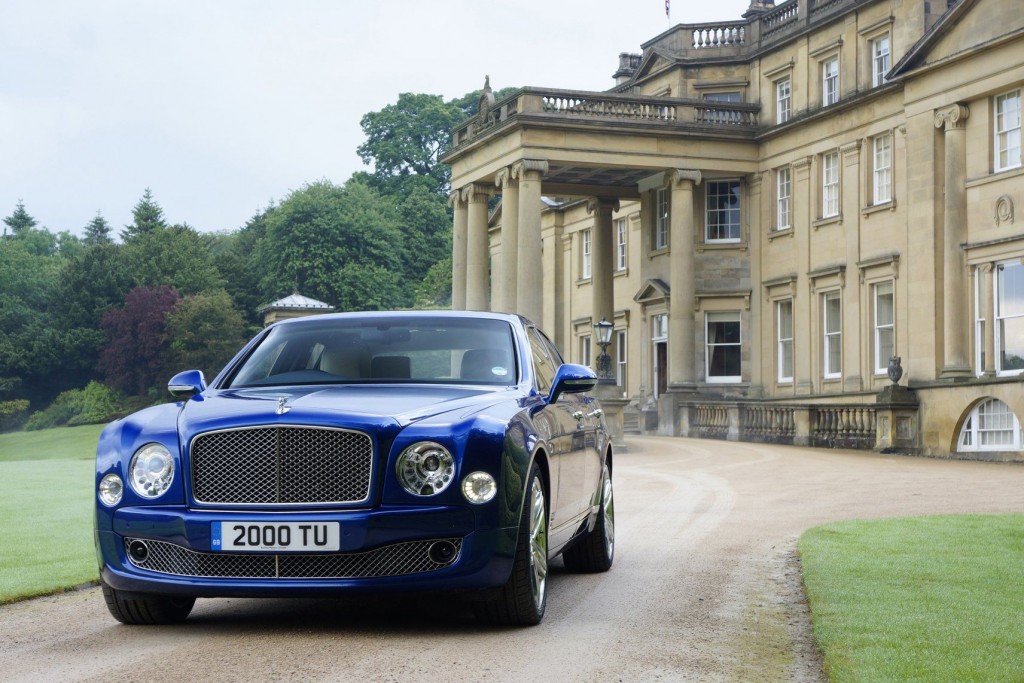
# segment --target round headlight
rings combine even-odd
[[[164,446],[154,443],[150,443],[139,449],[132,458],[129,468],[130,477],[129,481],[132,488],[138,495],[144,498],[155,498],[161,496],[170,487],[174,473],[174,461],[169,451]]]
[[[98,494],[102,503],[107,506],[112,506],[116,505],[121,501],[123,493],[123,481],[119,475],[111,473],[104,476],[100,482],[98,488]]]
[[[488,502],[493,499],[497,491],[497,486],[494,477],[485,472],[477,471],[468,475],[463,479],[462,486],[463,493],[466,499],[471,503],[480,504]]]
[[[448,450],[439,444],[432,442],[419,442],[405,449],[399,457],[397,464],[397,478],[407,492],[419,496],[430,496],[441,492],[449,486],[454,477],[454,459]]]

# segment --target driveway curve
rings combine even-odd
[[[555,567],[551,577],[548,612],[541,626],[525,629],[501,629],[478,626],[465,605],[439,596],[377,600],[200,600],[187,623],[173,627],[125,627],[110,619],[96,587],[0,607],[0,674],[5,681],[106,681],[127,678],[139,681],[525,681],[822,681],[821,661],[813,645],[794,549],[797,537],[807,528],[833,520],[931,514],[1024,511],[1024,466],[873,455],[868,453],[671,438],[628,438],[628,450],[615,455],[617,542],[615,566],[607,575],[570,575]]]

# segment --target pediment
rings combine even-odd
[[[983,50],[989,45],[1017,34],[1024,36],[1024,15],[1019,4],[1002,0],[963,0],[946,12],[936,23],[908,52],[892,70],[891,76],[905,75],[930,66],[965,56]]]
[[[643,305],[654,303],[662,302],[670,298],[670,289],[669,285],[659,278],[652,278],[645,281],[634,297],[634,301]]]
[[[632,76],[630,80],[634,82],[652,74],[665,70],[675,65],[676,61],[673,57],[664,53],[659,48],[653,48],[645,54],[640,65]]]

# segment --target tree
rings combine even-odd
[[[167,227],[163,217],[163,210],[153,197],[151,189],[147,187],[142,197],[133,209],[133,223],[126,225],[121,234],[122,239],[126,242],[142,235],[148,234],[156,230]]]
[[[85,232],[84,243],[89,246],[93,246],[112,242],[110,236],[111,228],[108,222],[98,210],[96,215],[90,223],[85,226],[84,231]]]
[[[104,374],[107,384],[133,395],[144,395],[159,384],[167,370],[167,353],[170,345],[166,325],[167,313],[176,307],[181,298],[177,290],[168,286],[140,287],[133,290],[126,296],[124,307],[108,311],[103,317],[101,326],[109,341],[100,353],[99,368]]]
[[[156,227],[149,231],[137,235],[123,245],[124,260],[135,286],[147,286],[170,285],[184,294],[188,294],[219,289],[224,286],[208,245],[202,235],[188,225],[177,225],[169,227]]]
[[[266,216],[266,233],[255,250],[254,267],[263,274],[261,289],[266,302],[297,290],[306,295],[326,301],[343,310],[392,308],[408,304],[410,293],[402,280],[401,263],[403,237],[394,203],[384,199],[364,183],[352,178],[343,188],[326,181],[318,181],[292,193]]]
[[[17,236],[37,226],[37,222],[26,210],[23,202],[20,198],[12,215],[3,219],[3,222],[11,229],[12,235]],[[6,234],[6,227],[3,233]]]
[[[234,356],[247,338],[244,318],[233,305],[231,298],[225,290],[187,296],[172,310],[167,314],[166,327],[170,340],[169,364],[178,371],[190,368],[201,369],[210,379]]]

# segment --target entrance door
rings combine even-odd
[[[655,359],[654,370],[654,378],[655,398],[658,398],[667,392],[668,361],[667,360],[667,342],[662,341],[654,343],[654,355]]]

